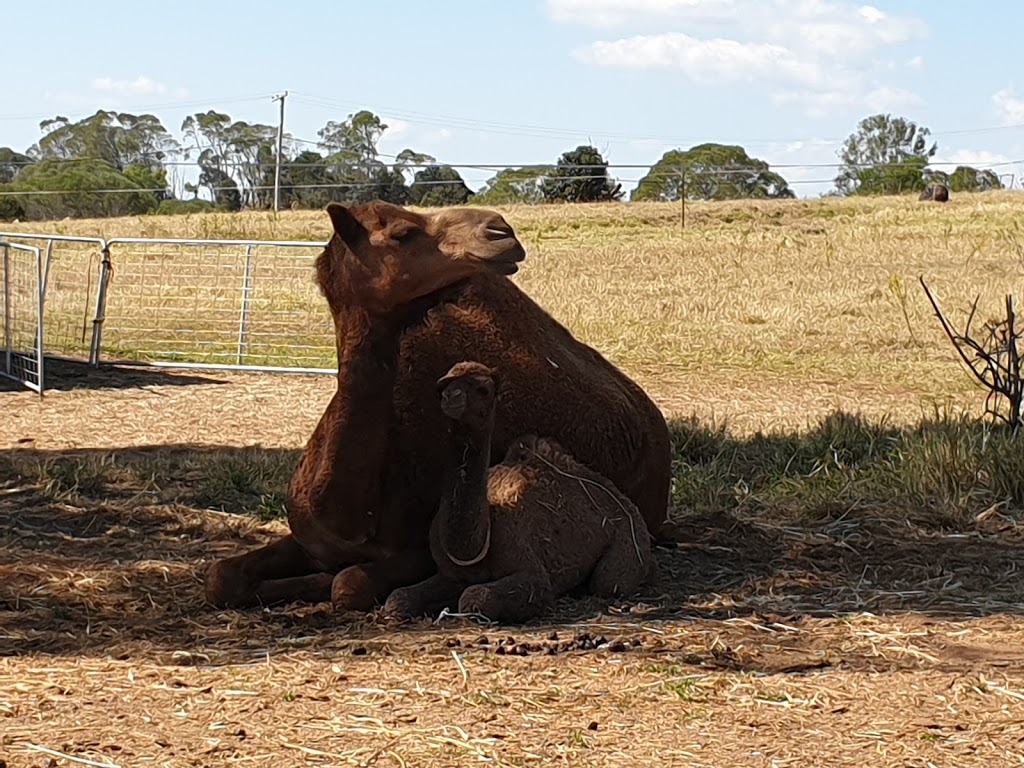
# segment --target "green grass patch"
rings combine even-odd
[[[870,421],[858,415],[836,411],[805,431],[776,431],[737,439],[724,427],[705,426],[694,419],[672,421],[673,456],[672,509],[676,515],[715,513],[740,507],[753,511],[794,515],[808,522],[827,520],[865,508],[946,527],[961,527],[980,513],[995,506],[1007,513],[1019,514],[1024,508],[1024,439],[999,426],[989,425],[967,416],[936,415],[911,426],[895,426],[883,420]]]
[[[945,530],[969,527],[978,515],[991,509],[1018,518],[1024,510],[1024,438],[972,418],[938,413],[908,427],[838,411],[806,430],[779,430],[737,438],[724,426],[709,426],[691,418],[670,421],[673,442],[671,512],[676,518],[738,511],[812,524],[860,514],[883,515]],[[284,516],[288,485],[300,454],[298,450],[171,446],[115,451],[40,452],[27,449],[11,450],[0,456],[0,486],[35,485],[55,501],[104,503],[130,499],[216,509],[270,519]]]

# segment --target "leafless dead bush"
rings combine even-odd
[[[1021,376],[1020,335],[1016,322],[1013,295],[1005,295],[1005,317],[985,322],[976,336],[971,334],[971,327],[976,315],[980,296],[974,299],[962,333],[946,319],[922,275],[919,280],[946,334],[954,345],[960,357],[983,386],[989,390],[986,399],[986,411],[994,420],[1004,422],[1016,433],[1022,422],[1021,410],[1024,397],[1024,381]]]

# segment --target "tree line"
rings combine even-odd
[[[59,116],[40,123],[41,138],[23,152],[0,147],[0,219],[33,220],[215,210],[269,209],[274,203],[277,127],[242,121],[213,110],[186,117],[176,138],[156,116],[102,110],[77,122]],[[280,176],[280,206],[288,208],[321,208],[333,199],[356,204],[374,199],[423,206],[524,203],[613,201],[625,198],[621,185],[609,175],[608,163],[595,146],[582,145],[562,154],[554,164],[502,169],[474,193],[456,169],[427,154],[406,148],[387,163],[382,159],[377,144],[388,127],[376,114],[364,109],[340,121],[328,121],[319,131],[316,143],[283,136]],[[867,195],[915,193],[938,180],[954,191],[980,191],[1004,186],[994,172],[961,165],[949,174],[928,166],[938,149],[928,129],[904,118],[881,113],[863,119],[838,152],[841,161],[832,194]],[[690,148],[669,150],[646,173],[630,196],[633,201],[716,200],[744,198],[790,198],[795,196],[786,179],[765,161],[748,155],[742,146],[706,142]],[[195,181],[185,181],[181,169],[190,165],[200,170]]]

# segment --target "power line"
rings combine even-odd
[[[434,114],[375,105],[372,110],[376,114],[382,114],[415,123],[430,125],[466,127],[481,131],[510,135],[544,135],[557,138],[576,137],[593,135],[601,138],[640,141],[657,141],[667,144],[681,144],[691,142],[735,143],[751,146],[785,144],[808,141],[807,137],[782,139],[746,138],[733,138],[725,139],[721,136],[661,136],[642,135],[586,129],[576,129],[526,124],[521,124]],[[367,105],[324,97],[293,92],[297,100],[316,106],[367,109]],[[1006,125],[978,127],[929,133],[932,137],[1024,129],[1024,122]],[[824,138],[810,140],[816,143],[838,144],[845,141],[846,137]]]
[[[97,110],[104,112],[123,112],[129,109],[136,110],[181,109],[195,107],[209,107],[209,103],[226,104],[233,104],[259,101],[266,98],[266,94],[220,99],[205,99],[180,102],[144,105],[130,104],[121,109]],[[45,114],[0,114],[0,121],[33,120],[45,120],[54,117],[53,112]],[[78,119],[90,118],[95,112],[80,112],[75,114]]]
[[[167,190],[147,188],[112,188],[107,189],[43,190],[0,191],[0,197],[48,195],[155,193],[161,193]],[[355,182],[336,181],[327,183],[287,184],[281,187],[287,190],[335,189],[341,190],[373,188],[378,188],[381,184],[375,181]],[[700,173],[702,179],[714,181],[728,180],[734,178],[753,179],[760,173],[760,169],[732,169],[725,171]],[[641,178],[609,179],[604,174],[584,175],[556,175],[546,175],[545,179],[556,181],[568,180],[579,181],[598,179],[616,181],[623,183],[639,183]],[[268,184],[247,185],[243,190],[237,186],[219,185],[203,185],[214,191],[226,191],[253,192],[274,190],[275,186]],[[835,178],[816,178],[787,181],[787,186],[834,183]],[[421,180],[414,183],[419,186],[432,186],[459,185],[459,180]],[[684,177],[678,172],[654,172],[645,177],[651,179],[680,179]]]

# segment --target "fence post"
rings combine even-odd
[[[9,374],[12,372],[12,335],[11,326],[12,322],[11,311],[10,284],[10,261],[9,257],[10,247],[6,242],[2,244],[3,250],[3,261],[4,283],[3,287],[5,314],[4,320],[5,336],[4,340],[5,344],[5,372]]]
[[[102,339],[102,326],[105,319],[105,309],[107,294],[107,289],[111,272],[110,249],[106,242],[103,242],[101,253],[101,260],[92,332],[89,355],[89,364],[95,367],[99,365]]]
[[[48,279],[49,268],[52,258],[53,246],[54,242],[52,239],[47,241],[45,267],[42,288],[43,295],[45,296]]]
[[[49,256],[52,246],[52,240],[47,250],[47,267],[44,273],[43,256],[40,249],[35,249],[37,301],[36,312],[36,356],[39,396],[43,397],[45,385],[44,378],[44,305]]]
[[[253,246],[249,244],[246,248],[246,257],[243,277],[240,316],[237,351],[237,364],[241,365],[246,354],[248,330],[249,308],[252,288],[253,254]]]

